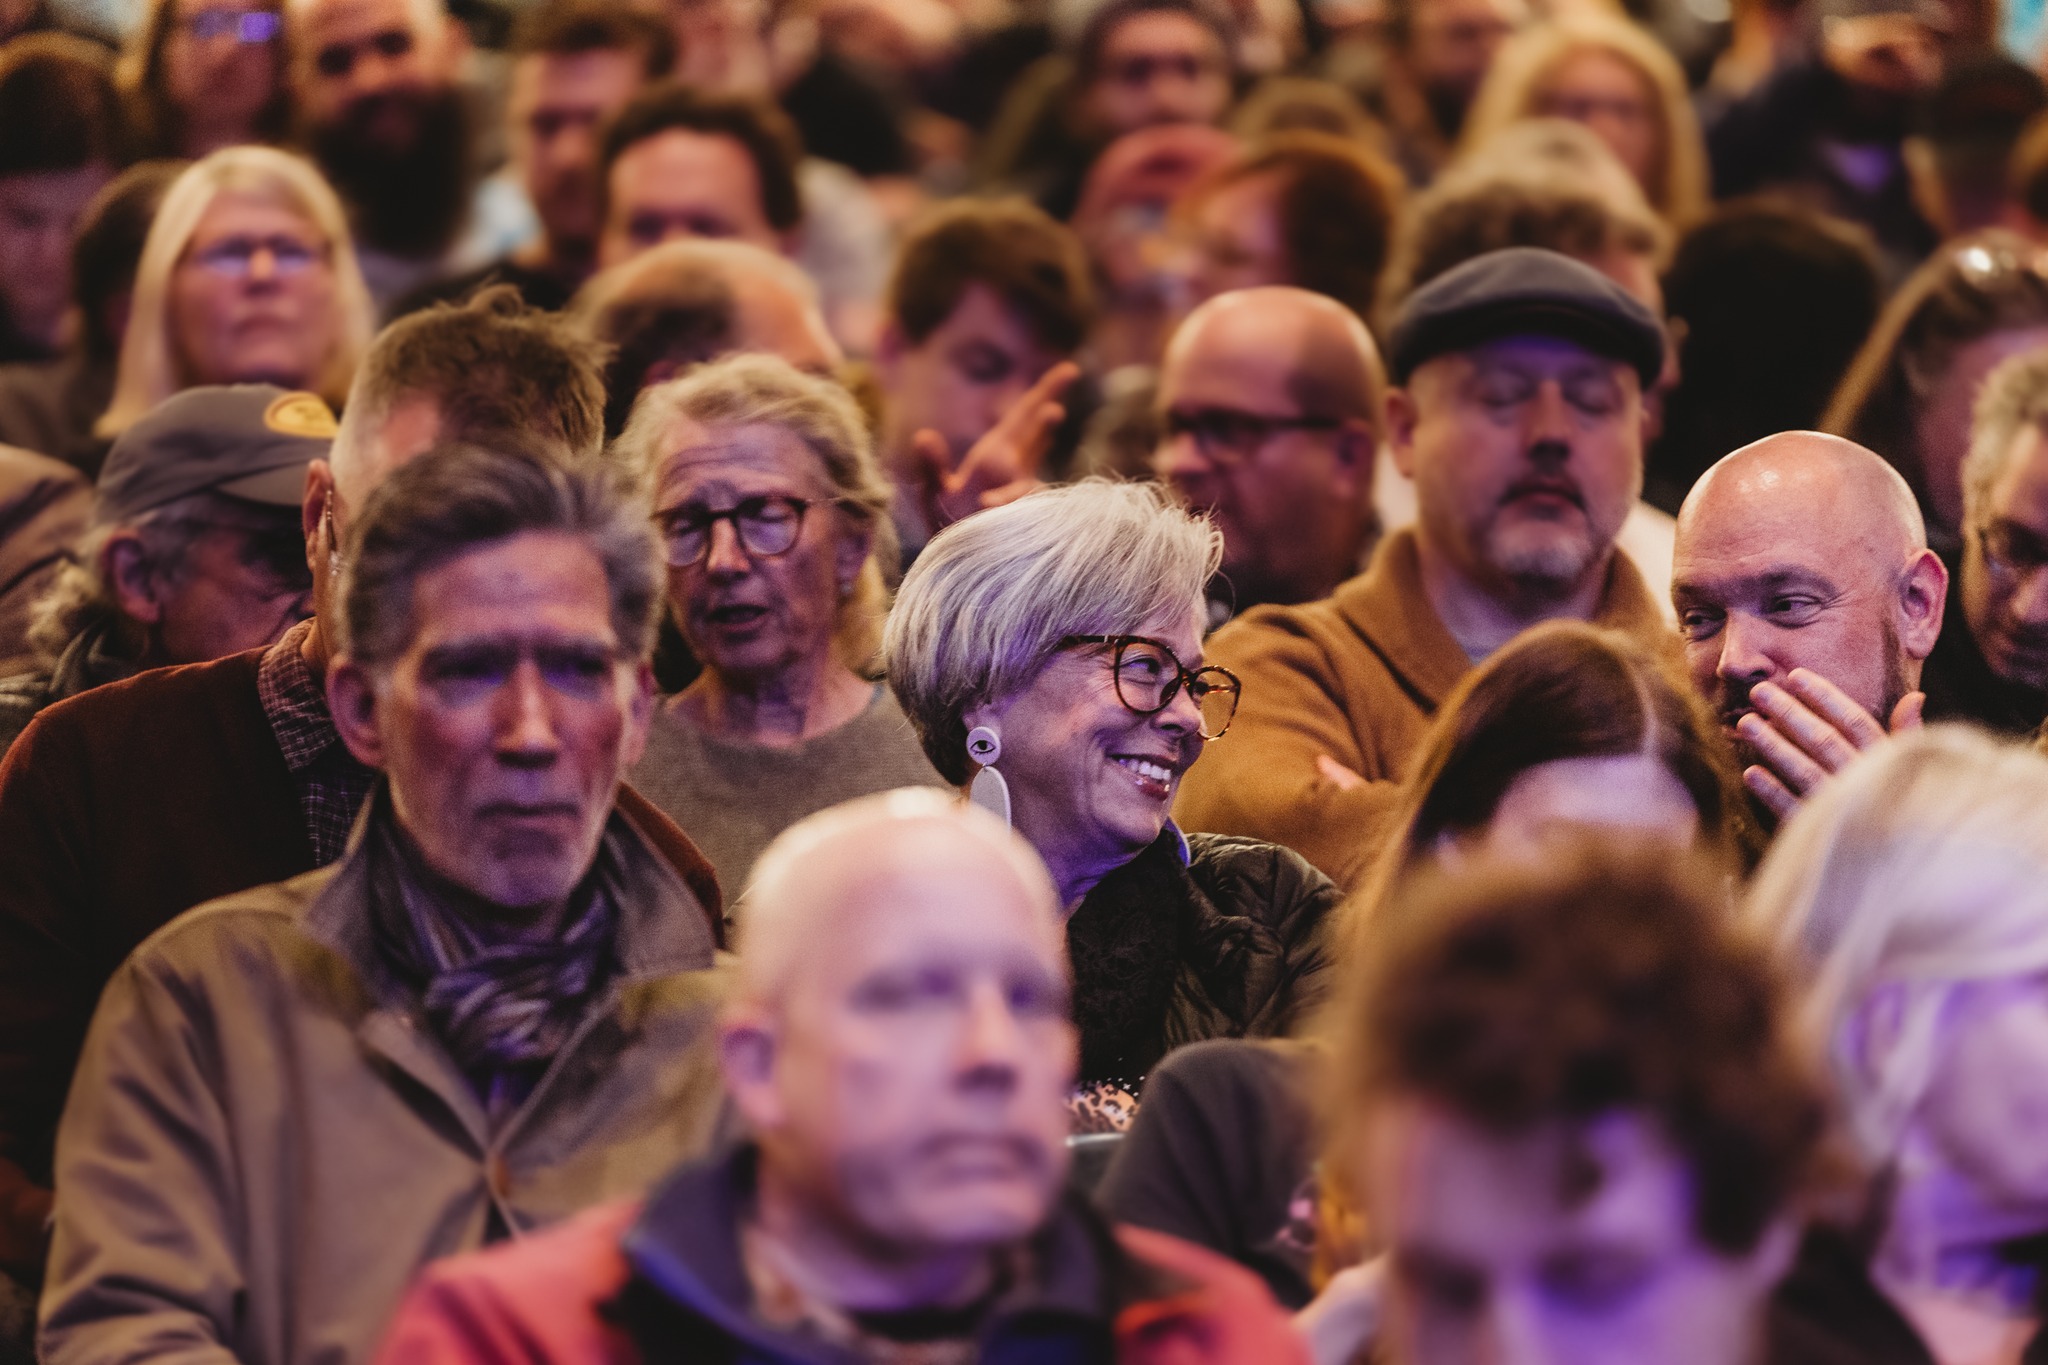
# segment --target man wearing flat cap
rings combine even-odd
[[[92,516],[76,559],[57,574],[35,607],[32,635],[42,666],[0,682],[0,753],[44,705],[149,668],[206,661],[269,644],[310,613],[311,576],[303,551],[299,507],[309,462],[327,457],[336,423],[321,398],[265,384],[184,389],[144,416],[116,440],[97,484]]]
[[[1389,334],[1388,442],[1396,464],[1416,484],[1418,523],[1385,538],[1365,572],[1317,603],[1255,609],[1211,638],[1207,656],[1243,679],[1243,700],[1230,733],[1185,777],[1175,816],[1184,828],[1246,835],[1289,845],[1346,887],[1359,885],[1414,752],[1439,704],[1465,674],[1520,631],[1551,618],[1590,620],[1674,651],[1676,641],[1639,573],[1613,542],[1643,483],[1644,392],[1663,368],[1664,334],[1653,314],[1603,275],[1556,252],[1516,247],[1480,256],[1413,293]]]

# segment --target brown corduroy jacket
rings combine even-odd
[[[1321,601],[1297,606],[1256,608],[1210,637],[1205,659],[1233,670],[1244,684],[1240,708],[1227,736],[1212,744],[1183,780],[1174,817],[1184,829],[1244,835],[1292,847],[1346,889],[1356,889],[1372,865],[1401,781],[1440,703],[1474,665],[1433,610],[1423,588],[1413,530],[1402,530],[1384,540],[1366,571]],[[1677,639],[1632,562],[1616,551],[1594,623],[1642,638],[1661,650],[1676,650]],[[1318,771],[1317,756],[1325,755],[1366,779],[1362,786],[1342,788]]]

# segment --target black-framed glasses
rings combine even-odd
[[[2048,567],[2048,542],[2032,534],[2004,524],[1977,528],[1975,533],[1986,567],[1996,576],[2007,581],[2023,580]]]
[[[278,12],[266,10],[246,11],[223,7],[211,7],[194,13],[181,21],[181,26],[194,38],[203,41],[232,36],[240,45],[257,45],[275,41],[282,33],[282,16]]]
[[[668,564],[677,567],[690,567],[704,561],[709,552],[714,524],[729,521],[743,550],[752,557],[771,558],[789,552],[799,538],[806,512],[812,507],[836,505],[837,499],[811,500],[783,495],[765,495],[743,499],[727,509],[715,511],[699,504],[684,504],[656,515]]]
[[[1060,641],[1060,648],[1082,645],[1110,646],[1114,686],[1119,702],[1137,715],[1152,715],[1164,710],[1185,687],[1200,713],[1199,733],[1206,740],[1220,739],[1232,723],[1241,693],[1241,681],[1227,669],[1211,665],[1189,671],[1170,648],[1160,640],[1134,635],[1073,635]]]
[[[1204,458],[1219,465],[1239,464],[1251,458],[1275,435],[1288,431],[1332,431],[1345,424],[1342,418],[1310,414],[1276,415],[1221,408],[1169,408],[1162,418],[1167,439],[1190,436]]]

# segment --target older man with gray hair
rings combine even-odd
[[[58,1138],[56,1232],[43,1302],[42,1355],[49,1365],[103,1364],[165,1355],[271,1365],[365,1360],[412,1274],[428,1260],[522,1233],[607,1199],[638,1192],[706,1139],[719,1104],[710,1040],[713,936],[704,911],[660,847],[614,806],[623,772],[643,744],[653,693],[648,657],[659,588],[655,543],[638,502],[601,470],[571,470],[543,456],[462,447],[438,449],[394,473],[369,499],[349,540],[339,621],[342,651],[327,673],[334,716],[352,753],[382,775],[340,864],[204,905],[151,938],[114,975],[96,1013]]]
[[[480,1365],[515,1358],[534,1365],[742,1359],[762,1365],[968,1360],[1292,1362],[1304,1358],[1283,1317],[1248,1271],[1157,1233],[1130,1233],[1121,1248],[1084,1198],[1066,1188],[1065,1093],[1077,1063],[1059,905],[1051,879],[1030,846],[985,813],[919,789],[850,802],[791,826],[762,857],[750,889],[735,987],[719,1025],[719,1065],[748,1137],[672,1175],[643,1206],[625,1202],[518,1245],[434,1267],[400,1313],[379,1360],[386,1365]],[[1159,1304],[1162,1270],[1186,1293]]]
[[[1961,560],[1952,582],[1946,625],[1924,672],[1929,719],[1969,719],[2002,733],[2022,735],[2036,731],[2048,715],[2048,352],[2036,351],[2004,361],[1985,382],[1978,399],[1970,448],[1962,467],[1963,507]]]

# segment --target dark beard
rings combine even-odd
[[[475,179],[469,109],[460,89],[404,91],[368,97],[349,108],[336,123],[310,129],[306,140],[311,153],[348,208],[355,237],[360,245],[396,256],[417,259],[439,257],[451,247],[467,218]],[[376,117],[392,106],[404,107],[414,118],[408,146],[396,147],[372,137],[367,130]]]

